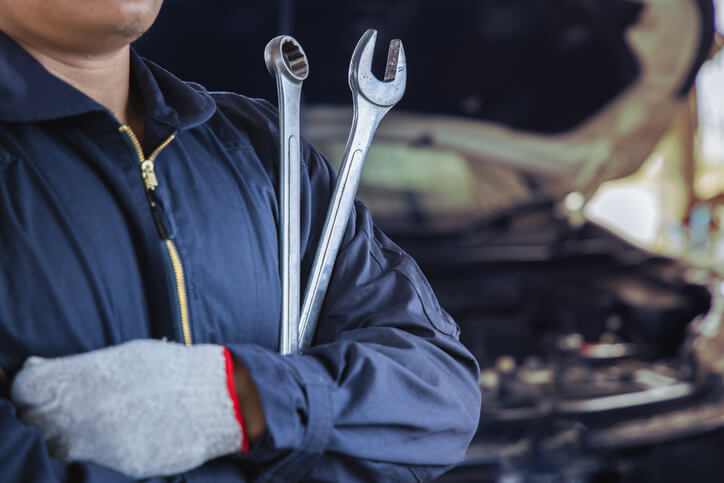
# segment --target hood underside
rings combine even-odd
[[[486,29],[491,17],[465,43],[476,46],[467,52],[443,41],[439,49],[421,49],[430,73],[439,70],[434,81],[428,81],[427,72],[418,74],[426,80],[416,84],[414,54],[410,54],[410,99],[391,112],[376,135],[377,142],[399,142],[459,153],[472,160],[518,169],[534,176],[553,197],[561,197],[574,190],[590,194],[604,181],[628,175],[638,170],[680,110],[713,37],[713,13],[710,5],[693,1],[649,0],[645,2],[613,2],[612,12],[592,12],[601,2],[533,2],[537,5],[576,5],[572,12],[583,15],[574,19],[533,8],[526,14],[515,9],[525,2],[512,2],[496,7],[522,19],[516,27],[529,27],[525,36],[513,26],[503,32]],[[345,138],[350,108],[329,104],[310,106],[306,124],[308,138],[321,144],[333,138]],[[406,50],[415,52],[414,36]],[[427,92],[420,96],[420,86]]]

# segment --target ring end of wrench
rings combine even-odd
[[[267,43],[264,52],[265,63],[269,72],[274,76],[280,73],[296,82],[301,82],[307,78],[309,71],[309,65],[307,57],[300,43],[290,36],[286,35],[282,35],[274,38]]]

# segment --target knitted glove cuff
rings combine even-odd
[[[176,390],[176,402],[180,405],[181,413],[187,416],[186,424],[190,425],[196,438],[195,442],[186,442],[206,449],[206,457],[215,457],[248,450],[248,441],[245,434],[243,419],[235,390],[233,376],[233,360],[225,347],[214,345],[197,345],[190,347],[176,347],[189,352],[186,357],[176,359],[177,362],[183,361],[182,365],[176,367],[179,379],[184,384],[173,384]]]

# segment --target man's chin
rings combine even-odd
[[[114,38],[118,44],[129,44],[136,40],[148,30],[153,23],[141,22],[130,22],[123,24],[115,24],[112,26],[110,34],[106,39]]]
[[[113,23],[109,25],[110,31],[109,33],[117,39],[126,43],[131,43],[146,32],[152,25],[155,21],[161,6],[163,0],[122,0],[117,7],[117,14],[110,19]]]

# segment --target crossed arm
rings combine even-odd
[[[459,343],[457,326],[440,307],[416,264],[374,227],[364,206],[356,205],[334,271],[314,347],[303,355],[283,356],[259,345],[229,342],[226,346],[238,365],[246,368],[262,404],[265,427],[249,453],[236,452],[210,461],[185,473],[149,481],[178,482],[204,478],[208,481],[245,481],[244,473],[255,476],[260,472],[262,481],[295,481],[304,477],[319,481],[422,481],[435,477],[460,460],[476,428],[480,409],[480,393],[477,387],[478,367],[470,353]],[[33,412],[11,400],[0,399],[0,481],[22,481],[32,478],[48,481],[125,482],[129,479],[86,458],[53,458],[48,445],[53,436],[39,426],[20,423]],[[164,449],[149,454],[159,457],[174,457],[172,451],[192,445],[158,444],[171,430],[151,431],[149,438],[135,437],[152,429],[150,425],[129,424],[129,418],[117,418],[123,422],[114,432],[73,431],[76,443],[108,455],[117,449],[119,439],[132,438]],[[147,391],[112,390],[108,380],[94,386],[90,377],[74,377],[60,396],[78,399],[82,404],[65,404],[68,415],[84,417],[90,408],[104,416],[103,405],[86,399],[78,385],[85,384],[89,398],[118,402],[120,398],[146,397]],[[22,320],[28,299],[0,306],[0,332],[0,341],[20,340],[25,326],[8,322]],[[316,199],[327,199],[333,176],[331,168],[311,154],[307,192],[316,193]],[[31,249],[9,230],[0,230],[0,245],[16,248],[0,255]],[[312,210],[312,202],[306,204],[311,234],[323,222],[324,210]],[[244,389],[237,387],[249,438],[254,439],[249,410],[244,408]],[[156,371],[124,369],[147,385]],[[62,419],[54,411],[48,412],[47,425],[56,426]],[[101,448],[88,442],[93,434],[103,434]],[[56,431],[60,443],[68,445],[68,432]],[[59,387],[57,377],[37,387]],[[0,292],[10,285],[4,277],[0,272]],[[22,205],[0,203],[0,212]],[[85,369],[79,370],[101,378],[104,372]],[[190,417],[181,424],[163,426],[182,430]],[[15,395],[21,370],[13,379]],[[167,396],[171,409],[180,405]],[[83,360],[97,357],[91,352],[86,352]],[[127,407],[145,407],[131,400]],[[204,440],[193,437],[193,442],[203,446]],[[32,253],[19,258],[33,261]],[[162,383],[153,387],[167,388],[166,379]],[[124,366],[104,364],[103,368]],[[310,236],[310,247],[317,241]]]
[[[266,429],[250,453],[216,459],[177,479],[156,479],[152,481],[192,481],[197,473],[215,481],[245,481],[239,472],[264,468],[264,481],[296,481],[305,476],[313,480],[336,481],[426,481],[461,459],[478,421],[480,399],[475,362],[457,341],[454,325],[435,303],[434,298],[419,292],[429,290],[415,264],[379,233],[375,233],[364,210],[359,207],[356,222],[333,278],[340,277],[349,283],[332,283],[329,295],[330,304],[318,334],[318,344],[306,354],[284,357],[252,344],[229,344],[229,352],[247,369],[262,400]],[[11,402],[0,400],[0,427],[8,437],[0,445],[0,460],[18,462],[0,471],[10,481],[41,474],[51,481],[73,481],[72,475],[82,471],[84,481],[127,481],[123,476],[90,464],[66,464],[50,459],[36,429],[18,423]],[[111,432],[105,444],[117,437],[129,437],[143,425],[125,425],[121,431]],[[349,315],[362,311],[369,313],[363,321]],[[84,412],[76,405],[68,405],[68,411]],[[89,397],[102,397],[101,391],[89,391]],[[116,392],[110,399],[125,396],[125,392]],[[378,307],[370,313],[365,307]],[[154,432],[154,439],[164,436]],[[64,393],[73,396],[76,390]]]

